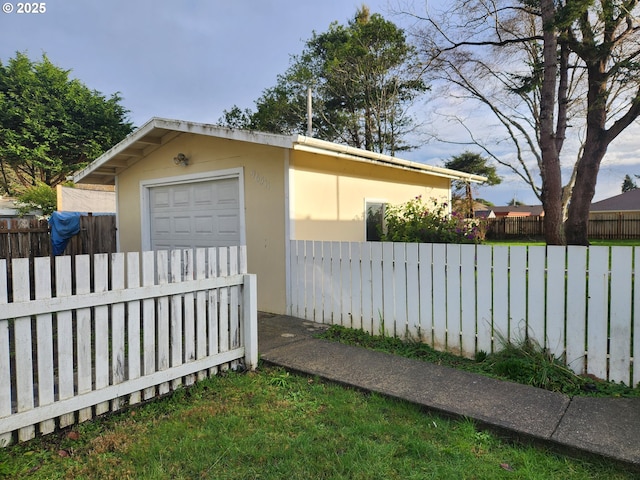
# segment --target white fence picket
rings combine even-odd
[[[183,343],[184,339],[183,330],[183,299],[182,295],[173,295],[170,300],[170,304],[169,327],[167,331],[169,332],[169,352],[170,352],[168,365],[159,366],[159,370],[164,370],[170,367],[176,367],[182,365],[183,361]],[[182,275],[183,265],[182,250],[173,250],[170,254],[170,279],[171,283],[178,283],[183,281]],[[179,378],[172,381],[171,389],[177,389],[182,383],[182,379]],[[161,279],[160,272],[159,273],[159,282],[166,283]]]
[[[493,249],[493,307],[493,351],[501,350],[503,346],[501,342],[510,338],[509,327],[510,326],[509,319],[508,302],[509,298],[508,294],[509,290],[509,247],[505,246],[498,246]]]
[[[351,254],[350,269],[349,274],[351,282],[350,281],[351,303],[351,316],[352,328],[357,329],[362,329],[362,315],[361,311],[362,307],[362,282],[361,259],[361,244],[354,242],[349,245]]]
[[[11,375],[10,362],[11,352],[9,328],[9,322],[0,322],[0,387],[5,385],[5,388],[0,388],[0,417],[6,417],[12,414],[13,387],[11,379]],[[0,262],[0,303],[5,304],[8,302],[7,260],[3,259]],[[8,445],[12,439],[11,433],[0,434],[0,447]]]
[[[532,338],[537,338],[542,339],[546,338],[545,331],[545,283],[546,259],[545,261],[546,249],[544,246],[530,246],[527,251],[526,268],[528,275],[524,276],[526,287],[526,311],[525,318],[527,335],[532,335]],[[540,346],[545,347],[547,342],[543,342]]]
[[[527,337],[527,292],[526,288],[527,278],[527,248],[509,248],[509,317],[508,321],[510,326],[508,339],[510,342],[517,343]]]
[[[566,248],[562,246],[548,246],[546,254],[546,264],[547,268],[546,279],[546,304],[543,313],[544,331],[546,332],[545,341],[546,347],[558,358],[563,358],[565,355],[565,322],[555,320],[566,318],[565,305],[565,296],[566,289],[565,285],[567,280],[566,269]],[[534,327],[534,332],[540,327]],[[545,304],[541,300],[540,304]]]
[[[372,307],[373,313],[371,327],[371,334],[378,335],[382,333],[383,323],[383,258],[382,243],[376,242],[371,244],[371,272],[372,294]]]
[[[38,406],[51,405],[54,401],[54,380],[53,319],[52,313],[45,313],[36,316],[37,368],[38,381],[37,386]],[[35,294],[36,299],[51,299],[51,263],[49,258],[36,258],[34,260]],[[55,428],[55,421],[51,419],[40,423],[39,429],[42,434],[51,433]]]
[[[198,291],[195,296],[196,334],[195,354],[197,360],[204,359],[207,355],[207,296],[205,291]],[[206,278],[206,249],[202,248],[197,248],[195,254],[195,280],[202,280]],[[208,372],[202,371],[198,373],[198,381],[206,378]]]
[[[313,249],[314,243],[310,241],[304,241],[304,256],[305,260],[304,267],[304,282],[305,288],[304,292],[305,298],[305,309],[307,318],[314,318],[314,278],[313,255]]]
[[[107,305],[102,305],[94,308],[94,320],[93,329],[95,337],[94,382],[95,380],[95,388],[102,389],[109,385],[109,367],[110,363],[109,352],[109,310]],[[94,292],[101,293],[108,291],[108,258],[107,254],[99,254],[94,256]],[[95,407],[95,415],[100,415],[109,411],[109,402],[102,402]]]
[[[446,247],[446,267],[445,271],[446,279],[446,327],[447,331],[446,338],[446,349],[454,353],[460,353],[461,349],[460,333],[461,331],[461,315],[460,292],[461,288],[460,269],[460,245],[454,244],[448,244]]]
[[[220,335],[219,316],[219,289],[212,289],[207,292],[207,300],[208,304],[207,315],[208,343],[208,355],[213,356],[219,354],[220,343],[219,342]],[[218,253],[216,249],[209,249],[207,255],[207,263],[208,267],[207,272],[209,278],[218,278]],[[209,371],[209,375],[217,375],[218,367],[212,367]]]
[[[434,244],[432,252],[433,298],[432,296],[433,310],[433,348],[446,350],[447,319],[446,290],[446,245],[442,244]]]
[[[609,248],[598,246],[589,248],[588,263],[588,324],[587,347],[587,373],[603,379],[607,377],[607,345],[608,341],[607,326],[609,287],[608,273],[609,269]]]
[[[73,337],[74,339],[72,312],[71,310],[57,312],[56,316],[58,363],[58,398],[62,401],[66,400],[74,396],[74,382]],[[67,256],[60,256],[55,258],[56,295],[59,298],[71,296],[72,292],[72,280],[71,257]],[[73,413],[72,413],[61,416],[59,420],[59,424],[61,428],[74,424],[75,418]],[[0,272],[0,277],[4,275]]]
[[[333,296],[336,294],[332,280],[332,267],[331,242],[318,242],[320,245],[320,249],[318,253],[322,252],[321,265],[322,284],[321,313],[319,316],[320,321],[326,323],[331,324],[333,321],[333,312],[332,308],[334,304]]]
[[[610,304],[617,307],[611,309],[609,319],[610,323],[609,330],[610,343],[609,348],[609,379],[616,382],[623,382],[628,385],[630,384],[630,371],[628,367],[631,361],[630,340],[632,333],[631,325],[632,311],[632,268],[633,264],[632,249],[628,247],[612,249],[611,258]]]
[[[330,242],[331,248],[315,248],[315,242],[305,241],[305,247],[322,255],[323,302],[324,322],[361,328],[370,333],[414,337],[419,332],[421,340],[437,348],[457,352],[472,358],[478,351],[491,352],[501,349],[504,341],[519,342],[528,337],[560,358],[577,373],[589,373],[598,377],[636,385],[640,380],[640,369],[632,369],[633,358],[640,358],[640,341],[635,341],[631,333],[640,329],[640,282],[635,282],[640,248],[559,246],[534,247],[472,245],[406,244],[384,242],[350,243],[349,249],[337,242]],[[328,291],[349,292],[349,295],[327,296]],[[305,261],[299,255],[292,259],[292,265]],[[301,311],[299,306],[291,305],[291,311]],[[296,251],[294,241],[290,251]],[[312,261],[318,265],[317,255]],[[360,316],[362,323],[353,319]]]
[[[365,332],[372,333],[373,329],[373,324],[374,312],[372,294],[372,277],[371,248],[371,243],[362,243],[360,247],[361,264],[361,293],[360,297],[361,303],[361,327]]]
[[[239,347],[241,343],[240,332],[239,305],[239,291],[238,287],[234,285],[229,287],[229,307],[230,329],[230,348],[234,349]],[[233,246],[228,248],[229,256],[229,267],[228,274],[233,276],[238,274],[239,270],[238,261],[238,251],[237,247]],[[230,364],[231,368],[235,369],[238,364],[236,360]]]
[[[219,288],[218,293],[219,323],[218,329],[219,335],[219,351],[223,353],[229,351],[230,347],[229,335],[230,331],[229,306],[229,301],[228,288]],[[228,276],[228,252],[225,248],[218,251],[218,276],[223,277]],[[221,366],[224,370],[228,370],[228,365]]]
[[[143,354],[142,373],[145,377],[156,372],[156,330],[155,326],[156,322],[156,303],[153,298],[143,300],[143,323],[142,327],[143,333]],[[142,285],[148,287],[154,285],[155,281],[155,258],[156,252],[150,251],[142,253]],[[154,397],[156,388],[154,386],[146,389],[143,393],[143,399],[147,400]]]
[[[21,317],[14,320],[15,356],[15,365],[16,385],[17,413],[34,409],[33,386],[33,355],[31,321],[31,317]],[[14,302],[27,302],[30,298],[29,269],[29,258],[12,259]],[[20,429],[18,436],[20,441],[25,441],[35,437],[35,429],[32,425]]]
[[[323,267],[322,263],[323,255],[323,242],[318,242],[313,245],[313,280],[314,290],[313,301],[314,299],[313,308],[313,320],[322,324],[323,318],[323,300],[324,296],[323,287],[324,283],[323,276]]]
[[[141,373],[141,352],[140,348],[141,318],[140,300],[128,301],[126,308],[127,314],[127,341],[128,359],[127,366],[129,379],[136,379],[140,377]],[[131,289],[140,287],[140,256],[138,252],[129,252],[126,259],[127,265],[127,280],[126,287]],[[129,403],[134,404],[139,403],[141,399],[141,392],[133,392],[129,398]]]
[[[419,291],[419,316],[420,334],[421,340],[429,345],[433,345],[433,303],[432,280],[432,244],[418,244]]]
[[[460,302],[461,308],[460,319],[461,331],[460,335],[461,347],[461,353],[466,356],[471,357],[471,352],[476,352],[476,282],[475,259],[475,245],[461,245],[460,250],[461,279],[460,290]]]
[[[184,339],[183,352],[183,362],[190,362],[196,359],[196,329],[195,306],[195,294],[188,292],[183,295],[183,307],[184,311],[183,328]],[[183,252],[183,269],[182,281],[190,281],[194,279],[194,258],[192,249],[185,249]],[[193,373],[185,377],[185,385],[191,385],[196,382],[196,377]],[[235,345],[239,346],[240,342]]]
[[[409,337],[416,340],[420,339],[421,330],[420,325],[420,293],[419,270],[419,262],[418,243],[406,244],[406,292],[405,309],[406,315],[407,333]]]
[[[393,243],[386,242],[382,244],[382,282],[383,286],[382,293],[382,313],[381,326],[385,335],[390,336],[394,336],[394,317],[395,307],[394,303],[395,299],[394,285],[393,281],[394,275],[394,254]]]
[[[632,350],[632,355],[634,359],[634,365],[637,367],[640,362],[640,340],[636,340],[638,337],[637,332],[640,332],[640,251],[640,247],[634,247],[633,251],[634,253],[634,278],[635,278],[633,291],[634,315],[631,321],[633,330],[636,334],[634,340]],[[633,369],[633,375],[631,383],[634,386],[640,384],[640,368],[634,368]]]
[[[116,385],[122,383],[126,377],[125,365],[126,361],[125,348],[125,334],[126,330],[125,321],[125,307],[124,303],[116,303],[111,306],[111,368],[112,384]],[[125,258],[123,253],[115,253],[111,255],[111,290],[124,290],[126,285],[125,282]],[[116,411],[121,408],[121,398],[112,399],[112,410]]]
[[[394,261],[393,276],[394,296],[393,315],[391,319],[394,325],[393,331],[395,336],[403,338],[407,336],[407,325],[408,321],[407,314],[407,285],[405,243],[393,243],[393,255]]]
[[[493,284],[492,259],[493,251],[490,246],[482,245],[477,247],[476,252],[477,302],[476,324],[477,336],[477,352],[491,353],[493,350],[493,308],[492,304],[493,292]],[[466,353],[470,356],[476,351]]]
[[[567,336],[566,355],[567,364],[575,371],[586,374],[586,329],[587,323],[586,310],[588,294],[586,281],[587,273],[587,247],[573,247],[567,250],[567,289],[566,302],[567,306],[566,317],[566,331],[571,333]]]
[[[170,368],[171,364],[171,345],[172,337],[171,314],[172,302],[175,296],[170,297],[172,298],[164,297],[158,298],[155,303],[155,312],[156,322],[154,327],[156,336],[155,351],[156,349],[155,359],[156,363],[152,370],[159,371],[164,371]],[[154,270],[155,274],[155,282],[159,285],[167,285],[170,281],[170,272],[172,257],[175,252],[179,255],[180,251],[171,251],[161,250],[156,253],[155,266]],[[172,385],[166,382],[157,386],[158,394],[162,395],[169,392]],[[178,378],[174,380],[173,386],[177,388],[181,383],[181,379]],[[180,271],[181,266],[178,261],[177,270]]]
[[[81,308],[76,311],[76,349],[77,363],[76,367],[77,373],[77,393],[82,394],[90,392],[92,387],[91,328],[91,308]],[[76,294],[86,294],[90,293],[90,259],[88,255],[75,256],[76,270],[75,274],[76,282]],[[78,412],[78,419],[80,423],[92,419],[92,408],[84,408]]]

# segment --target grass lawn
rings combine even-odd
[[[576,460],[554,454],[538,447],[515,445],[501,440],[492,434],[478,430],[472,422],[450,420],[426,413],[414,405],[324,382],[318,379],[290,374],[280,369],[261,367],[257,373],[229,374],[207,380],[160,400],[78,426],[73,429],[0,450],[0,471],[5,478],[76,479],[434,479],[632,479],[633,474],[600,459]]]
[[[488,245],[524,246],[546,246],[546,243],[542,240],[533,240],[529,241],[525,240],[517,240],[488,240],[482,243]],[[640,246],[640,239],[626,240],[609,240],[591,239],[590,244],[594,246]]]

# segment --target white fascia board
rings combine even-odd
[[[107,163],[114,157],[124,152],[147,135],[155,130],[165,130],[183,133],[190,133],[221,138],[284,148],[292,148],[292,136],[245,130],[232,129],[216,125],[153,117],[146,123],[131,133],[124,139],[99,157],[86,167],[73,175],[73,181],[77,183]]]
[[[140,139],[152,131],[155,127],[154,123],[155,119],[153,118],[142,126],[135,130],[124,139],[113,147],[104,153],[86,167],[74,174],[72,179],[74,183],[77,183],[95,171],[106,163],[111,159],[124,151]]]
[[[294,140],[293,149],[313,153],[333,156],[339,158],[348,159],[354,161],[382,164],[390,167],[422,172],[422,173],[451,179],[467,181],[477,183],[485,182],[487,178],[482,176],[461,172],[454,170],[400,159],[387,155],[369,151],[303,136],[297,136]]]

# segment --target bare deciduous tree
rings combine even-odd
[[[433,13],[418,17],[420,27],[416,32],[424,58],[426,74],[433,83],[445,82],[451,95],[479,102],[496,118],[514,147],[515,156],[511,159],[500,158],[464,123],[472,142],[482,147],[489,156],[510,169],[530,185],[544,206],[547,244],[588,244],[587,231],[590,204],[594,194],[599,167],[611,142],[640,115],[640,78],[639,74],[640,32],[638,0],[458,0],[447,12]]]

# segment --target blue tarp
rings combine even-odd
[[[54,256],[63,254],[69,239],[80,232],[80,221],[81,213],[77,212],[60,212],[54,211],[48,221],[51,228],[51,232],[52,252]]]

